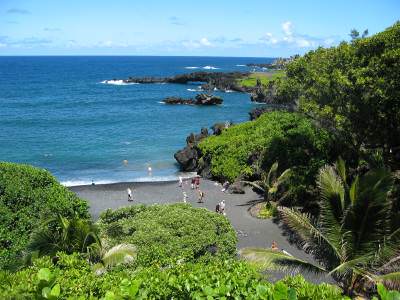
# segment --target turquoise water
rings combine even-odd
[[[176,57],[0,57],[0,160],[31,164],[48,169],[61,181],[68,185],[84,184],[93,181],[99,183],[127,181],[165,180],[175,178],[178,170],[173,154],[185,145],[185,138],[190,132],[199,131],[201,127],[211,127],[214,123],[227,121],[240,122],[248,120],[248,112],[255,106],[246,94],[214,92],[224,98],[224,105],[217,107],[169,106],[159,103],[167,96],[195,97],[197,86],[170,84],[133,84],[129,85],[105,84],[104,80],[121,79],[131,76],[168,76],[181,73],[204,70],[213,71],[247,71],[246,63],[268,62],[272,59],[249,58]],[[148,165],[152,167],[151,177],[147,171]]]

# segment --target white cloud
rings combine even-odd
[[[199,40],[186,40],[182,41],[182,45],[187,48],[192,49],[204,47],[211,47],[214,45],[205,37],[204,37]]]
[[[287,21],[283,23],[282,24],[282,29],[285,35],[287,36],[291,36],[293,33],[293,26],[292,22],[288,21]]]
[[[200,39],[200,44],[204,46],[210,46],[212,45],[207,38],[204,37]]]
[[[314,37],[296,32],[293,23],[290,21],[286,21],[281,24],[281,27],[283,35],[279,36],[274,36],[272,33],[268,32],[259,39],[268,45],[272,45],[284,47],[309,48],[315,47],[321,45],[330,46],[334,44],[336,40],[332,38],[327,38],[323,39],[323,38]]]
[[[8,47],[6,46],[8,45],[4,43],[0,43],[0,48]]]

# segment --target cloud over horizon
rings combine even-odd
[[[8,9],[7,12],[9,14],[22,14],[24,15],[31,14],[31,12],[25,9],[15,8],[10,8],[12,9]]]

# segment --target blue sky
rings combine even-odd
[[[304,53],[319,46],[329,47],[349,38],[348,34],[353,27],[361,31],[368,29],[371,34],[381,31],[400,19],[400,0],[388,0],[282,1],[252,0],[242,1],[236,0],[170,1],[150,0],[145,1],[125,0],[112,1],[95,0],[0,0],[0,55],[195,55],[218,56],[254,56],[267,57],[286,56]]]

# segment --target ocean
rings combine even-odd
[[[55,175],[59,181],[68,186],[95,183],[105,183],[129,181],[159,181],[176,179],[179,171],[173,155],[179,149],[185,146],[185,138],[192,132],[199,132],[201,127],[209,127],[218,122],[232,121],[236,123],[249,120],[248,112],[257,105],[251,102],[248,94],[234,92],[228,93],[217,91],[213,93],[223,98],[224,102],[222,106],[202,107],[180,105],[176,106],[165,105],[160,102],[167,96],[194,97],[199,86],[171,84],[124,84],[118,79],[146,76],[167,76],[196,71],[249,71],[246,63],[268,63],[273,59],[263,58],[182,57],[141,57],[135,56],[117,57],[111,56],[105,57],[91,56],[39,57],[0,57],[0,160],[28,164],[47,169]],[[151,174],[147,172],[149,165],[153,169]]]

